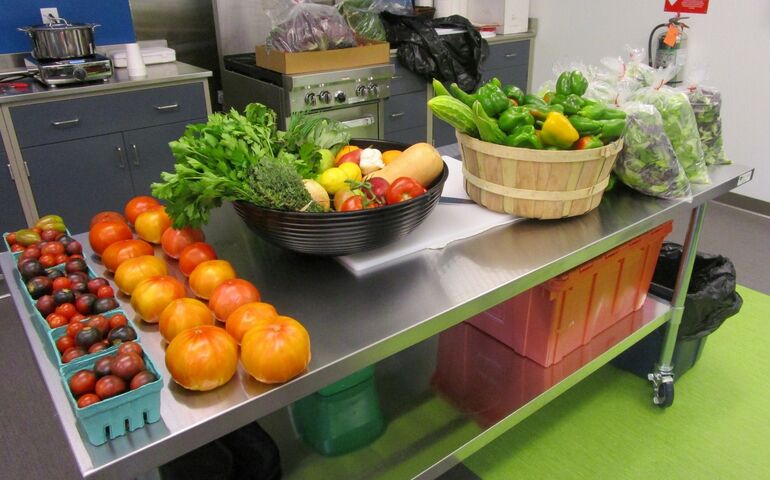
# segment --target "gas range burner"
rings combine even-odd
[[[37,70],[36,79],[47,86],[53,87],[63,84],[82,83],[100,80],[105,81],[113,75],[113,67],[110,59],[103,55],[95,54],[87,57],[59,60],[48,60],[44,61],[38,60],[31,56],[25,58],[26,66],[32,70]]]

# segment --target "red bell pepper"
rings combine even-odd
[[[426,193],[427,190],[415,180],[409,177],[399,177],[391,183],[386,194],[386,200],[389,205],[412,199]]]

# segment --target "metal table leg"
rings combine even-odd
[[[679,328],[684,311],[684,305],[696,256],[699,239],[706,212],[706,204],[702,204],[692,211],[680,261],[672,301],[671,317],[668,323],[660,358],[655,371],[647,376],[653,385],[654,396],[653,400],[655,404],[663,408],[670,406],[673,402],[674,396],[674,367],[672,360]]]

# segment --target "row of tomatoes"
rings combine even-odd
[[[272,305],[262,302],[257,288],[246,280],[237,278],[231,263],[218,258],[200,230],[171,228],[171,222],[148,222],[165,228],[149,231],[142,219],[152,212],[161,217],[167,214],[153,197],[137,197],[128,202],[124,218],[118,212],[102,212],[95,217],[89,236],[89,242],[108,270],[114,271],[116,286],[131,298],[131,304],[139,317],[148,323],[157,323],[162,336],[169,344],[166,350],[166,364],[174,380],[183,387],[194,390],[210,390],[227,382],[235,374],[239,357],[238,344],[241,344],[240,358],[247,372],[263,382],[283,382],[302,372],[310,361],[309,335],[299,322],[288,317],[280,316]],[[166,261],[154,255],[154,249],[149,243],[159,243],[166,256],[179,261],[179,270],[187,277],[190,289],[197,298],[187,298],[185,284],[169,274]],[[129,222],[133,223],[139,239],[129,238]],[[224,329],[216,325],[216,319],[226,323]],[[114,224],[109,227],[99,224]]]

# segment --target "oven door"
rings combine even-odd
[[[358,104],[322,111],[310,113],[311,116],[320,116],[341,122],[348,127],[352,138],[366,138],[377,139],[382,138],[380,112],[380,102],[372,102],[370,103]]]

